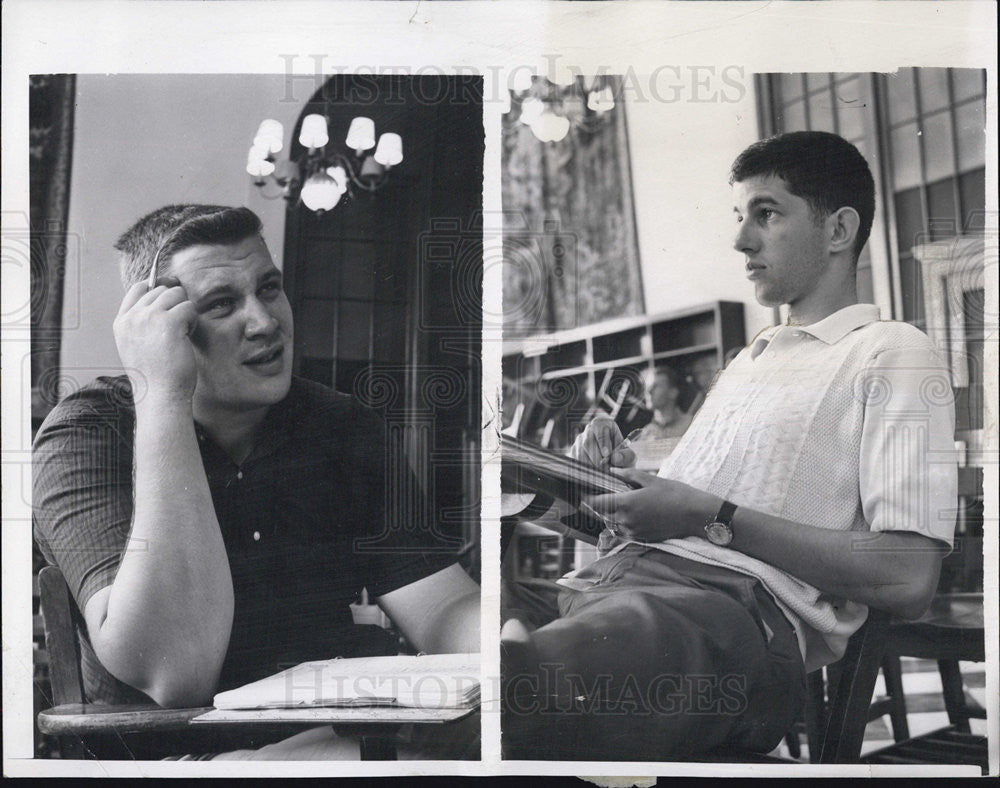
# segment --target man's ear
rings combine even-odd
[[[830,251],[834,253],[847,252],[852,254],[860,223],[860,217],[856,210],[850,207],[842,207],[829,216],[829,224],[831,232],[830,239]]]

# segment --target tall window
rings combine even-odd
[[[836,132],[856,145],[869,162],[875,175],[878,201],[872,239],[859,261],[858,282],[860,299],[878,302],[885,314],[925,328],[925,305],[919,261],[914,258],[913,248],[926,242],[982,230],[985,204],[985,71],[977,69],[904,68],[893,74],[827,73],[761,75],[760,82],[762,132],[769,134],[808,129]]]

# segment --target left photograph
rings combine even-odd
[[[35,754],[36,758],[159,760],[467,760],[480,758],[480,510],[483,116],[481,77],[336,75],[57,74],[30,77],[30,215],[22,218],[31,253],[31,349]]]

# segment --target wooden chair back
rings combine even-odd
[[[46,652],[48,653],[53,706],[84,702],[80,661],[80,648],[76,630],[76,608],[61,570],[53,565],[41,568],[38,576],[39,582],[40,605],[44,623]]]

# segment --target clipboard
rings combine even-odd
[[[552,530],[592,544],[597,544],[600,534],[606,527],[602,518],[582,501],[583,496],[627,492],[638,487],[611,473],[579,461],[533,445],[508,435],[500,434],[501,460],[501,489],[503,493],[534,494],[532,500],[516,519],[529,520]]]

